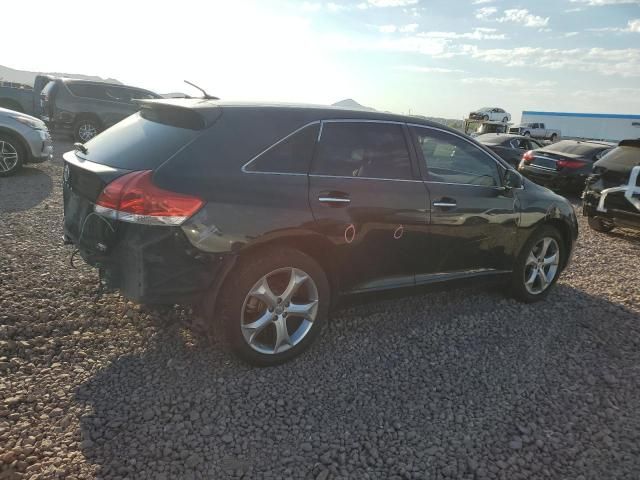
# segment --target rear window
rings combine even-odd
[[[556,143],[544,150],[552,152],[568,154],[572,155],[589,157],[598,152],[610,148],[603,145],[602,146],[565,140]]]
[[[87,154],[76,152],[77,156],[87,160],[116,168],[132,170],[155,169],[167,160],[199,134],[197,130],[182,128],[152,121],[137,113],[128,117],[100,134],[85,144],[88,150]]]
[[[640,148],[623,146],[622,147],[618,147],[610,151],[594,164],[593,166],[624,173],[630,172],[633,167],[640,165]]]
[[[247,171],[272,173],[308,173],[319,129],[319,124],[308,126],[286,138],[273,146],[259,156],[245,168]]]

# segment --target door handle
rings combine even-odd
[[[457,202],[455,200],[446,198],[448,199],[443,199],[435,201],[431,204],[435,207],[448,208],[452,208],[457,206]]]
[[[346,205],[350,203],[352,201],[348,198],[335,197],[327,196],[318,196],[318,201],[322,203],[337,205]]]
[[[347,206],[351,201],[348,194],[344,192],[332,191],[327,191],[319,193],[318,200],[321,203],[329,205],[334,207]]]

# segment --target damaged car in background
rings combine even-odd
[[[203,99],[141,100],[141,110],[64,156],[64,233],[66,242],[75,245],[84,260],[98,269],[104,285],[139,303],[193,304],[199,328],[223,333],[232,349],[246,361],[260,365],[273,365],[289,360],[309,347],[320,332],[330,309],[341,296],[471,278],[504,279],[512,296],[527,303],[544,299],[569,261],[578,232],[574,209],[566,199],[525,179],[489,149],[448,127],[415,117],[329,107],[220,102]]]
[[[583,214],[588,217],[589,226],[599,232],[608,232],[617,227],[640,229],[640,139],[635,140],[622,140],[617,147],[608,153],[595,163],[593,173],[587,180],[585,189],[583,193]]]

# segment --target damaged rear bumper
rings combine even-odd
[[[105,252],[99,252],[80,247],[79,253],[87,263],[99,269],[101,279],[107,289],[118,290],[125,297],[138,303],[159,304],[196,303],[211,288],[219,274],[224,271],[224,265],[230,260],[230,255],[205,253],[193,247],[180,228],[174,228],[118,223],[117,242]],[[65,230],[65,239],[78,244]]]

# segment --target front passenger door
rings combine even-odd
[[[462,274],[488,270],[504,270],[509,268],[515,244],[516,229],[519,218],[514,191],[505,189],[501,184],[505,168],[486,152],[467,139],[447,131],[429,127],[413,126],[412,131],[426,185],[430,195],[430,244],[427,254],[421,260],[422,277],[417,275],[416,281],[428,280],[430,275],[455,272]]]

